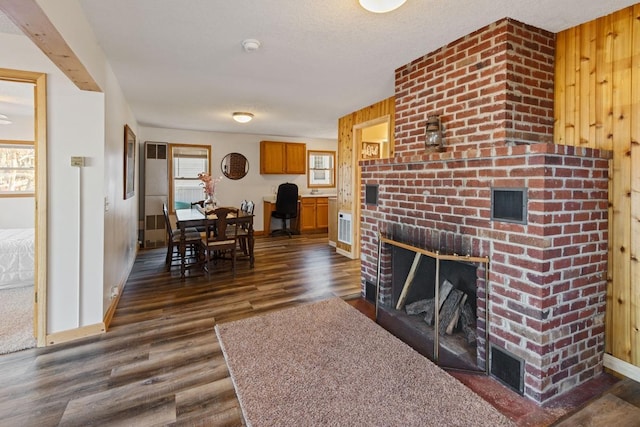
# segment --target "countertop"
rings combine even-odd
[[[336,197],[336,193],[319,193],[315,194],[307,193],[298,195],[302,198],[310,198],[327,197],[329,198]],[[276,195],[272,195],[268,196],[263,196],[263,201],[271,203],[275,203],[276,199]]]

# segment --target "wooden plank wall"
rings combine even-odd
[[[606,327],[606,353],[640,367],[640,266],[638,262],[640,255],[640,125],[640,3],[609,15],[567,30],[557,35],[555,90],[555,119],[554,138],[556,143],[584,147],[611,150],[613,154],[610,170],[609,255]]]
[[[354,143],[354,126],[364,123],[389,115],[390,119],[390,127],[393,131],[395,124],[394,116],[395,112],[395,97],[391,97],[342,117],[338,121],[338,157],[337,162],[338,166],[337,187],[337,212],[352,212],[353,216],[352,228],[357,229],[359,222],[359,205],[360,199],[359,176],[359,169],[357,159],[359,155],[359,150]],[[352,252],[352,246],[337,241],[337,248],[347,252]],[[389,145],[394,145],[392,140]],[[354,234],[359,237],[359,232]],[[353,239],[354,244],[358,241]]]

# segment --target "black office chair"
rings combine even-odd
[[[284,183],[279,185],[276,198],[276,208],[271,214],[271,218],[277,218],[282,220],[282,228],[271,231],[271,236],[285,234],[291,237],[292,234],[300,234],[291,228],[291,223],[293,219],[297,218],[298,214],[298,186],[293,183]],[[289,220],[289,227],[287,227],[287,220]]]

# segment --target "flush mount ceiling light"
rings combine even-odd
[[[261,44],[259,40],[253,39],[246,39],[242,41],[242,43],[243,49],[247,52],[252,52],[256,51],[260,48]]]
[[[0,124],[5,125],[11,124],[13,122],[9,120],[8,116],[4,115],[5,114],[0,114]]]
[[[368,11],[375,13],[386,13],[396,9],[403,5],[407,0],[358,0],[361,6]]]
[[[255,116],[251,113],[247,112],[234,112],[232,115],[233,119],[237,122],[242,123],[247,123],[252,120],[252,118]]]

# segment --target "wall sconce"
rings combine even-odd
[[[434,147],[444,150],[444,138],[442,132],[442,127],[439,115],[432,115],[427,117],[426,128],[425,148]]]

